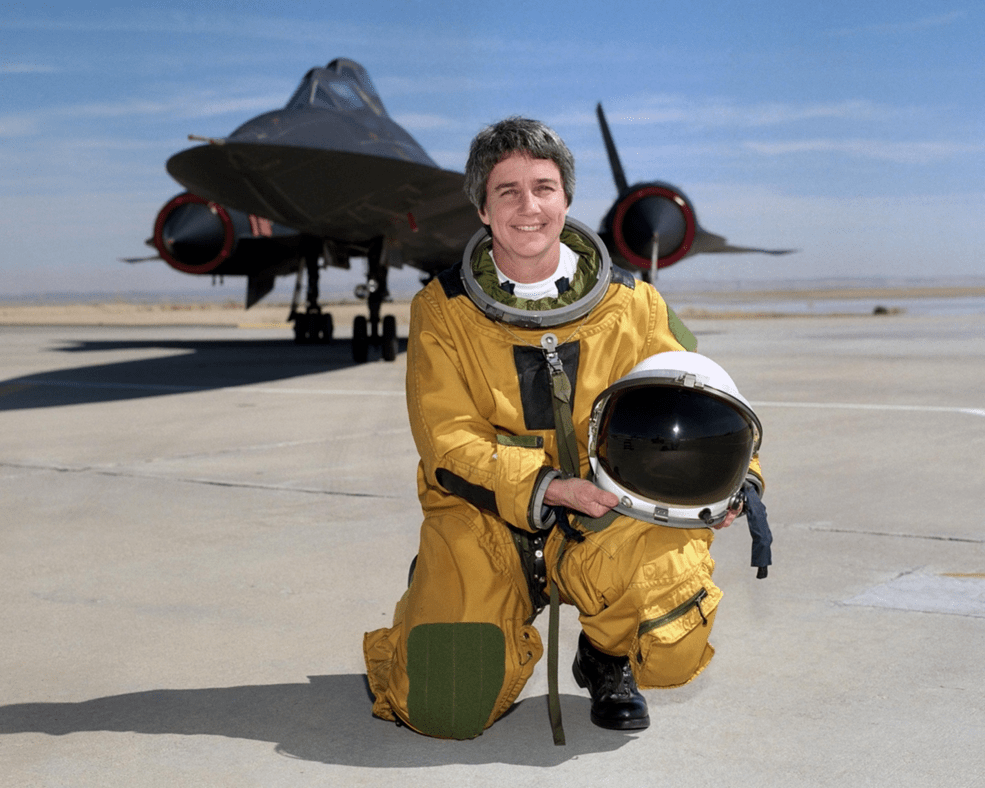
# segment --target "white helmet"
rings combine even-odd
[[[753,455],[760,448],[762,429],[759,419],[723,368],[704,355],[683,351],[663,352],[645,360],[599,395],[594,403],[589,428],[589,454],[594,483],[621,498],[614,510],[646,522],[685,528],[711,527],[724,521],[729,508],[735,507]]]

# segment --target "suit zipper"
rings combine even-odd
[[[664,626],[683,616],[693,608],[697,608],[702,619],[703,625],[707,627],[708,621],[701,607],[701,603],[709,594],[703,586],[696,594],[677,607],[660,617],[642,622],[638,629],[638,636]]]

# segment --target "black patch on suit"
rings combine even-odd
[[[542,349],[528,346],[513,346],[514,360],[518,376],[525,426],[526,430],[555,430],[555,425],[552,398],[552,389],[548,365]],[[575,342],[558,345],[557,351],[572,388],[572,410],[574,409],[580,352],[580,344]]]
[[[620,267],[612,264],[611,271],[611,282],[625,286],[632,290],[634,289],[637,281],[635,277],[631,273]]]
[[[457,296],[466,295],[462,278],[461,270],[462,264],[460,262],[444,270],[437,275],[437,278],[442,287],[447,298],[451,299]]]

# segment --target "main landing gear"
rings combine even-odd
[[[319,294],[319,254],[312,251],[307,254],[299,267],[289,318],[294,327],[295,344],[328,344],[332,339],[334,328],[332,314],[322,311],[318,302]],[[307,272],[307,285],[306,306],[303,311],[299,311],[298,306],[300,295],[302,275]]]
[[[396,318],[392,315],[387,315],[381,318],[381,305],[390,293],[387,288],[388,268],[381,264],[381,255],[376,248],[370,250],[367,278],[367,283],[356,288],[356,296],[367,301],[370,317],[359,315],[354,318],[352,346],[353,360],[357,363],[366,363],[370,346],[379,347],[381,356],[386,361],[395,361],[398,350],[398,341],[396,331]]]
[[[368,360],[370,347],[379,347],[381,357],[386,361],[395,361],[399,346],[396,329],[396,318],[392,315],[381,316],[381,306],[389,294],[387,287],[388,269],[382,262],[382,243],[376,243],[369,251],[369,261],[366,284],[357,286],[355,295],[359,298],[367,301],[369,316],[358,315],[353,319],[352,356],[354,362],[360,364]],[[322,311],[319,302],[319,254],[313,251],[306,255],[299,268],[289,319],[293,322],[295,342],[299,344],[328,343],[332,341],[334,328],[332,314]],[[299,308],[302,276],[307,275],[306,305],[303,309]]]
[[[354,318],[353,329],[352,349],[353,359],[356,363],[364,363],[368,360],[369,346],[380,346],[381,357],[386,361],[395,361],[398,350],[398,340],[396,334],[396,320],[394,316],[387,315],[382,318],[382,330],[380,330],[378,321],[370,327],[370,322],[365,316],[359,315]]]

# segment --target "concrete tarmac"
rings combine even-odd
[[[434,741],[372,717],[361,655],[362,633],[388,623],[415,550],[420,517],[414,482],[416,456],[404,409],[405,359],[351,366],[347,345],[297,347],[286,330],[210,327],[8,327],[0,329],[0,780],[4,786],[265,786],[768,786],[985,786],[985,546],[985,315],[930,318],[893,315],[690,321],[702,351],[724,364],[763,419],[767,506],[775,540],[769,578],[756,581],[743,519],[715,538],[716,581],[726,591],[711,640],[719,652],[708,669],[683,689],[648,693],[652,725],[642,733],[598,730],[589,722],[589,700],[569,673],[578,627],[574,610],[563,610],[560,687],[567,746],[552,745],[542,664],[511,713],[473,742]]]

